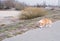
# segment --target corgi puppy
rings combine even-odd
[[[45,19],[41,19],[38,23],[39,23],[39,27],[51,27],[52,25],[52,20],[47,18],[43,18]]]

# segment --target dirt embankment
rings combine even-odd
[[[18,22],[14,22],[14,23],[10,25],[10,24],[3,27],[0,27],[0,40],[10,37],[15,36],[19,34],[21,34],[31,29],[34,29],[39,28],[36,24],[38,21],[44,17],[50,18],[54,21],[60,20],[60,11],[48,11],[49,15],[48,15],[41,17],[36,18],[27,20],[18,20],[20,21],[15,20]]]

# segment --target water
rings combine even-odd
[[[3,24],[9,24],[13,23],[14,20],[15,22],[18,17],[18,15],[22,12],[18,11],[0,11],[0,25]]]
[[[40,29],[40,28],[28,31],[25,33],[21,35],[19,35],[9,38],[4,39],[3,41],[60,41],[60,21],[58,21],[54,23],[53,22],[52,27],[48,28],[46,28]]]
[[[0,11],[0,17],[4,17],[11,16],[16,16],[21,12],[19,11]]]

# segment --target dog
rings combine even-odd
[[[41,19],[39,22],[38,20],[39,27],[42,27],[40,28],[45,27],[51,27],[52,25],[52,20],[48,18],[45,18]]]

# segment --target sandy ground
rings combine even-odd
[[[28,31],[25,33],[24,34],[15,36],[16,37],[8,38],[7,38],[2,41],[60,41],[60,21],[58,21],[54,23],[53,22],[52,27],[48,27],[40,29],[40,28]]]

